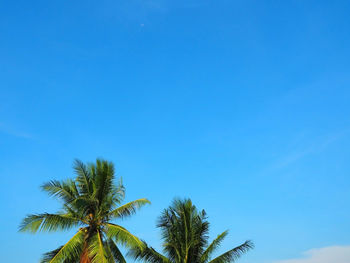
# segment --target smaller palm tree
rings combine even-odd
[[[22,222],[20,227],[20,231],[30,232],[66,230],[78,227],[76,234],[64,245],[43,255],[41,263],[113,263],[115,262],[126,263],[124,258],[117,245],[123,244],[129,247],[142,247],[143,243],[126,229],[120,225],[113,222],[116,219],[122,219],[135,213],[137,209],[150,202],[146,199],[140,199],[121,205],[124,198],[125,190],[121,182],[114,184],[114,168],[113,163],[103,160],[97,159],[95,163],[85,164],[77,159],[74,164],[74,169],[77,176],[75,180],[57,181],[51,181],[43,185],[42,189],[50,195],[57,197],[63,204],[62,209],[59,213],[51,214],[47,213],[31,215],[27,216]]]
[[[254,246],[251,241],[247,241],[240,245],[212,259],[214,253],[220,246],[222,242],[229,232],[225,231],[219,235],[208,245],[208,239],[209,223],[205,211],[198,211],[192,203],[190,199],[181,200],[175,199],[170,207],[164,210],[160,217],[157,225],[161,230],[164,254],[159,253],[153,248],[144,243],[143,249],[135,248],[128,253],[136,259],[141,259],[146,262],[155,263],[226,263],[233,262],[249,250]]]

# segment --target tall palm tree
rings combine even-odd
[[[229,231],[225,231],[219,235],[208,245],[208,238],[209,223],[205,211],[198,211],[189,199],[181,200],[175,199],[170,207],[164,210],[160,217],[157,225],[161,230],[164,254],[157,252],[154,248],[150,247],[145,243],[143,249],[134,248],[128,253],[136,259],[142,259],[146,262],[155,263],[226,263],[233,262],[246,252],[254,247],[252,241],[247,241],[240,245],[212,259],[213,254],[227,235]]]
[[[86,165],[79,160],[75,160],[73,167],[76,174],[75,180],[58,181],[54,180],[44,184],[41,188],[50,195],[58,198],[63,201],[62,210],[54,214],[47,213],[28,215],[22,222],[20,226],[20,231],[35,233],[39,231],[47,231],[68,230],[74,227],[78,228],[76,233],[67,243],[53,251],[45,253],[41,261],[43,263],[103,263],[126,262],[117,245],[122,244],[128,247],[140,247],[144,244],[138,238],[123,227],[117,224],[113,223],[113,219],[123,219],[135,213],[137,209],[150,202],[146,199],[140,199],[121,205],[124,198],[125,190],[121,181],[117,184],[114,183],[114,168],[113,163],[103,160],[97,158],[96,163],[90,163]]]

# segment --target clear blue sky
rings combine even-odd
[[[190,0],[22,1],[0,1],[0,127],[1,225],[0,248],[2,262],[37,262],[43,252],[53,249],[64,242],[71,233],[30,235],[17,233],[20,220],[28,213],[57,211],[58,204],[38,189],[44,181],[72,177],[72,162],[75,157],[88,162],[100,157],[113,161],[127,188],[126,201],[147,196],[153,203],[124,224],[132,231],[153,245],[159,247],[159,233],[155,228],[155,221],[161,210],[169,205],[173,197],[190,197],[198,207],[206,210],[212,225],[211,238],[228,228],[231,234],[222,247],[222,251],[247,239],[255,240],[256,249],[238,262],[245,263],[267,263],[298,257],[306,250],[337,245],[350,245],[350,45],[350,1],[334,1]]]

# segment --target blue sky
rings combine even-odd
[[[160,246],[159,233],[155,228],[155,222],[162,209],[168,206],[174,197],[190,197],[197,206],[207,211],[211,224],[211,238],[227,229],[231,231],[221,251],[251,238],[257,247],[238,262],[246,263],[301,262],[320,263],[324,253],[339,255],[339,251],[346,251],[336,263],[348,263],[350,247],[350,161],[350,73],[350,1],[306,1],[198,0],[44,1],[0,1],[0,171],[2,186],[0,201],[2,209],[0,247],[3,262],[37,262],[42,253],[60,246],[72,233],[30,235],[17,233],[19,222],[28,213],[57,211],[59,205],[38,189],[45,180],[71,178],[73,158],[89,161],[102,157],[113,161],[127,188],[126,201],[147,196],[153,204],[123,224],[155,247]]]

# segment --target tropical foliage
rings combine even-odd
[[[76,227],[77,231],[73,237],[64,245],[44,255],[41,261],[43,263],[99,263],[126,262],[118,247],[119,243],[131,248],[141,248],[143,244],[136,236],[120,225],[113,223],[114,219],[123,219],[134,214],[141,207],[150,202],[146,199],[140,199],[121,205],[125,195],[125,190],[121,180],[118,184],[114,184],[115,174],[113,163],[103,160],[97,159],[95,163],[85,164],[78,160],[74,162],[74,170],[76,174],[75,180],[55,181],[56,180],[43,184],[42,189],[50,195],[55,197],[63,202],[61,211],[54,214],[46,213],[30,215],[23,220],[20,227],[20,231],[30,232],[68,230]]]
[[[158,252],[153,248],[144,243],[144,249],[134,248],[128,253],[136,259],[141,259],[146,262],[155,263],[224,263],[233,262],[246,252],[254,247],[252,241],[247,241],[240,245],[212,259],[214,253],[218,248],[229,232],[225,231],[219,235],[208,245],[208,239],[209,223],[205,211],[198,211],[189,199],[183,200],[175,199],[170,207],[164,210],[160,217],[157,225],[161,230],[164,255]]]

